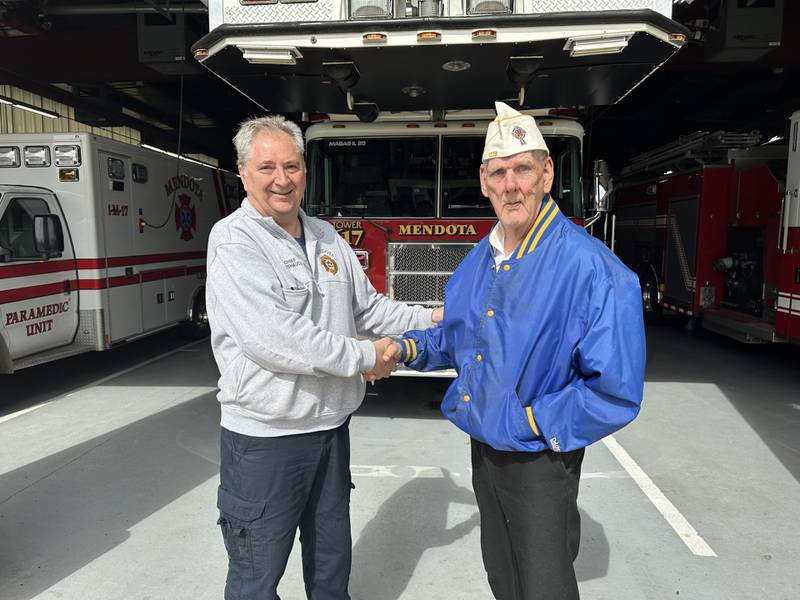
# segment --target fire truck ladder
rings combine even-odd
[[[733,133],[720,130],[715,132],[700,131],[680,137],[674,141],[639,155],[632,159],[631,163],[621,170],[621,177],[625,179],[639,175],[644,175],[660,169],[671,169],[675,172],[688,164],[693,166],[717,162],[726,157],[729,150],[749,148],[759,143],[762,134],[758,131],[744,133]]]

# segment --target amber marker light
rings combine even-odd
[[[364,44],[375,44],[386,43],[388,38],[387,34],[377,32],[363,33],[362,40]]]
[[[473,41],[481,41],[492,40],[496,39],[497,35],[497,31],[493,29],[479,29],[472,32],[472,37]]]
[[[417,33],[417,42],[436,42],[441,41],[442,36],[440,32],[432,31],[425,31]]]

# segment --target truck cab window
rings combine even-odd
[[[34,216],[49,213],[48,205],[44,200],[33,198],[14,198],[10,202],[0,221],[0,245],[10,253],[7,260],[35,259],[39,258],[34,246],[34,231],[33,226]]]
[[[495,218],[495,214],[490,202],[480,191],[479,170],[485,140],[483,135],[479,137],[458,137],[444,138],[442,152],[442,195],[443,199],[442,216],[454,218],[472,217]]]
[[[308,145],[308,186],[304,209],[312,216],[397,217],[434,217],[436,169],[436,138],[394,138],[341,138],[310,141]]]

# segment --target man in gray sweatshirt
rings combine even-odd
[[[218,399],[221,405],[219,520],[229,561],[225,600],[278,600],[277,589],[299,526],[306,594],[310,600],[347,600],[351,561],[349,441],[348,420],[364,398],[365,380],[389,376],[395,364],[382,358],[391,341],[387,336],[375,342],[360,338],[398,335],[407,330],[431,327],[441,318],[441,312],[394,302],[375,292],[353,252],[329,223],[307,216],[300,207],[306,183],[301,129],[278,115],[244,121],[234,139],[239,171],[247,196],[239,209],[213,226],[209,239],[206,294],[213,352],[220,372]]]

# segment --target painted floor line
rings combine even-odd
[[[603,442],[619,463],[628,473],[692,553],[697,556],[716,557],[717,555],[686,519],[612,435],[604,438]]]
[[[136,370],[165,358],[169,356],[193,347],[205,342],[207,340],[201,340],[190,342],[180,347],[146,360],[123,370],[116,372],[68,392],[61,394],[54,398],[33,406],[11,413],[0,418],[0,424],[6,422],[43,407],[61,398],[70,396],[80,391],[101,385],[108,381]]]
[[[51,403],[52,401],[46,401],[40,404],[17,411],[4,416],[0,418],[0,424],[1,424],[12,419],[43,407]]]

